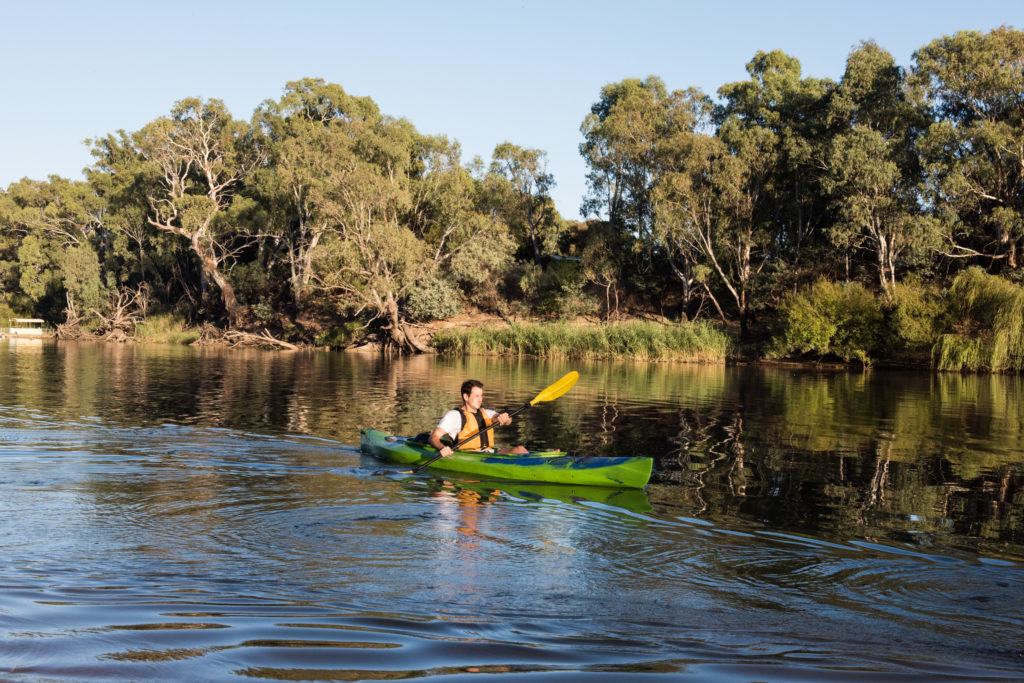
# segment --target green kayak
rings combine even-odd
[[[451,457],[438,459],[428,467],[436,471],[456,473],[480,478],[624,488],[644,488],[650,478],[653,460],[646,457],[573,457],[559,451],[522,454],[502,454],[465,451],[456,451]],[[374,429],[364,429],[361,433],[361,448],[364,453],[394,464],[416,466],[426,462],[437,455],[437,449],[407,437],[394,436]]]

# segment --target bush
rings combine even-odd
[[[11,318],[16,318],[35,317],[33,315],[17,310],[6,302],[0,300],[0,327],[7,327]]]
[[[507,279],[514,275],[516,265],[513,259],[515,248],[515,241],[502,229],[489,229],[485,226],[479,226],[480,230],[454,254],[449,265],[451,276],[461,288],[467,301],[483,310],[497,312],[506,304],[505,285]]]
[[[791,355],[814,354],[819,357],[834,356],[846,361],[856,359],[866,365],[871,364],[871,357],[884,336],[883,315],[881,307],[875,297],[858,283],[836,283],[821,279],[809,289],[787,297],[780,308],[780,327],[769,349],[769,357],[783,357]]]
[[[336,348],[342,348],[348,346],[352,341],[358,332],[364,325],[358,321],[350,321],[344,323],[340,326],[334,326],[315,337],[314,342],[316,346]]]
[[[995,372],[1010,370],[1024,371],[1024,289],[1006,279],[989,274],[977,267],[972,267],[957,276],[948,292],[950,323],[946,334],[942,335],[932,349],[933,362],[939,370],[974,370],[985,369]]]
[[[551,260],[542,267],[532,263],[522,263],[519,284],[525,299],[532,304],[533,312],[541,315],[562,318],[570,318],[594,314],[600,309],[601,304],[599,299],[585,291],[586,283],[580,263],[573,261]]]
[[[133,337],[141,341],[158,343],[179,344],[186,345],[195,342],[199,337],[199,331],[195,329],[189,329],[184,316],[178,313],[168,312],[151,314],[146,317],[145,321],[136,326]]]
[[[439,320],[453,317],[459,313],[461,309],[460,296],[457,287],[448,280],[441,278],[431,278],[419,282],[410,289],[405,301],[405,309],[411,320],[418,321]]]
[[[947,323],[948,312],[946,303],[941,293],[937,289],[911,284],[898,284],[890,292],[884,307],[891,340],[890,348],[908,351],[929,351],[937,341]]]

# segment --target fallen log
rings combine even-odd
[[[265,348],[274,348],[293,351],[299,350],[298,346],[276,338],[271,335],[265,328],[261,334],[257,334],[239,331],[226,331],[221,338],[223,341],[231,346],[251,346]]]

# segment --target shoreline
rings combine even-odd
[[[867,365],[855,361],[845,362],[839,359],[811,360],[787,358],[770,358],[763,355],[746,355],[742,353],[729,353],[713,358],[699,354],[691,356],[657,357],[626,352],[604,352],[600,354],[578,355],[562,352],[541,354],[503,349],[440,352],[430,343],[438,333],[455,329],[487,329],[486,323],[462,321],[440,321],[423,327],[430,330],[427,337],[431,355],[450,357],[483,356],[513,358],[559,359],[590,362],[634,362],[663,364],[774,367],[805,371],[862,372],[873,370],[903,370],[944,374],[1015,374],[988,370],[960,371],[943,370],[932,366],[929,357],[922,354],[919,358],[880,358]],[[264,335],[245,333],[246,342],[231,341],[227,335],[213,337],[201,335],[201,328],[185,328],[188,337],[195,335],[195,341],[185,342],[153,336],[141,338],[129,336],[119,339],[110,339],[89,334],[75,339],[60,339],[54,334],[27,337],[15,335],[0,335],[0,339],[12,340],[16,343],[45,343],[164,344],[168,345],[276,351],[293,353],[334,351],[357,354],[389,355],[395,353],[378,341],[364,339],[344,347],[319,346],[301,342],[293,344]],[[670,326],[679,323],[634,319],[617,323],[606,323],[581,320],[566,322],[531,321],[517,324],[539,329],[563,329],[567,327],[584,329],[603,328],[614,325],[652,324]],[[510,324],[499,319],[497,323],[510,328]],[[494,321],[489,321],[495,328],[500,326]]]

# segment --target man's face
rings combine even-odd
[[[481,408],[483,399],[483,389],[480,387],[473,387],[468,395],[463,393],[463,397],[467,407],[472,411],[477,411]]]

